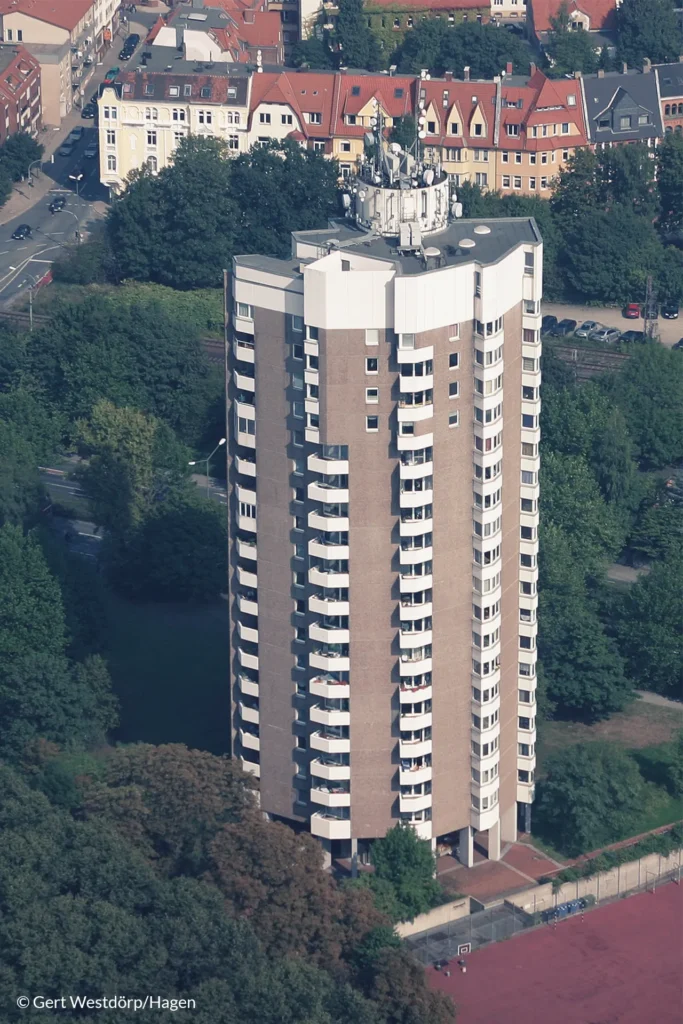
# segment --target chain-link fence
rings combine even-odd
[[[413,955],[426,966],[441,960],[450,960],[469,951],[490,943],[511,937],[531,925],[532,919],[523,911],[509,904],[502,904],[467,916],[434,929],[409,938],[405,940]]]

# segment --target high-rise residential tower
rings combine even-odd
[[[542,242],[533,219],[457,220],[446,174],[418,167],[404,175],[388,153],[383,165],[356,182],[347,200],[347,219],[327,229],[294,233],[291,259],[236,256],[231,275],[229,446],[231,541],[233,751],[259,779],[263,811],[309,829],[334,857],[360,852],[400,820],[434,842],[458,832],[459,856],[471,865],[474,833],[484,831],[491,859],[528,824],[534,786]]]

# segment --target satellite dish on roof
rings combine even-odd
[[[491,228],[486,225],[479,225],[474,228],[474,233],[480,235],[487,235],[491,233]]]
[[[431,167],[425,170],[423,177],[423,183],[428,186],[432,184],[434,180],[434,171]]]
[[[347,193],[342,194],[342,204],[345,209],[349,209],[351,205],[351,196]]]
[[[430,257],[435,258],[441,255],[440,251],[437,247],[430,246],[424,250],[424,256],[429,258]]]
[[[476,244],[475,241],[469,238],[463,238],[458,243],[460,248],[465,249],[470,249],[474,248]]]
[[[418,133],[418,137],[419,139],[423,139],[425,138],[427,133],[422,128]]]
[[[457,219],[463,217],[463,205],[459,202],[455,202],[452,207],[452,212],[453,216]]]

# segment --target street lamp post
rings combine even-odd
[[[38,165],[42,165],[42,157],[30,163],[28,170],[28,184],[31,185],[33,184],[32,168]]]
[[[218,449],[226,443],[226,438],[222,438],[208,457],[188,462],[188,466],[195,466],[199,463],[206,463],[206,486],[207,498],[210,498],[210,480],[209,476],[210,462],[211,459]]]
[[[76,192],[77,198],[79,195],[79,189],[80,183],[85,176],[83,172],[73,175],[75,174],[69,174],[69,179],[76,181]]]

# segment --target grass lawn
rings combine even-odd
[[[217,754],[228,753],[230,740],[229,684],[229,622],[227,601],[203,608],[150,603],[137,605],[109,593],[107,597],[108,632],[107,656],[115,691],[119,698],[121,724],[114,737],[119,742],[147,742],[155,744],[179,742]]]
[[[550,753],[563,747],[583,742],[598,741],[616,742],[630,749],[650,747],[670,741],[678,730],[683,728],[683,708],[680,710],[649,704],[641,700],[636,700],[622,712],[612,715],[608,720],[591,725],[579,723],[555,721],[543,723],[536,749],[539,776],[543,774],[543,761]]]

